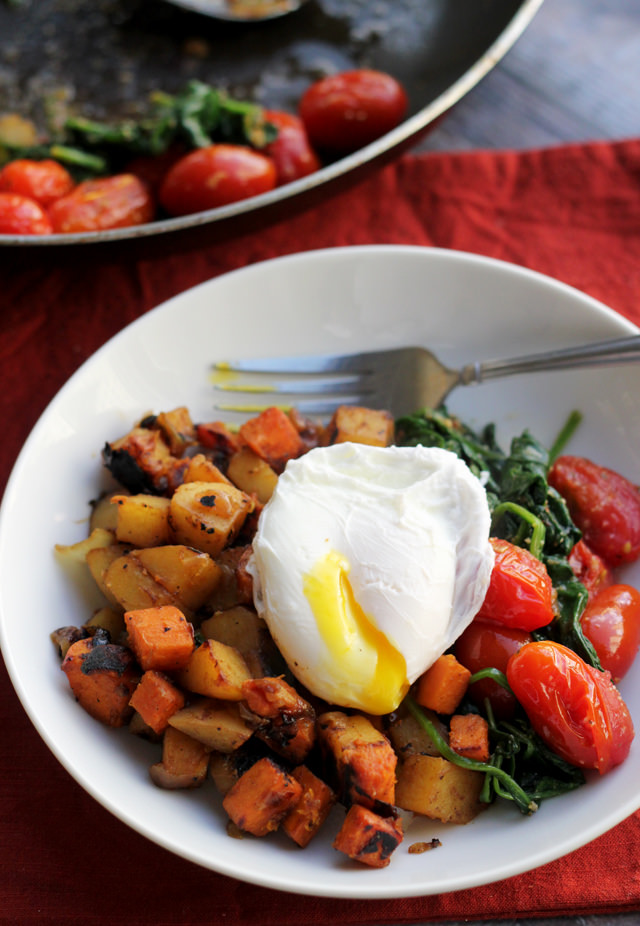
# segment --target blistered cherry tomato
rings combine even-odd
[[[546,744],[569,763],[587,769],[596,769],[603,774],[627,758],[634,733],[632,721],[628,710],[609,673],[593,668],[567,647],[551,641],[536,641],[523,646],[508,662],[507,679],[515,695],[525,711],[534,729]]]
[[[46,208],[58,199],[70,193],[75,185],[73,178],[63,166],[54,160],[46,159],[39,161],[28,159],[16,159],[3,167],[0,171],[0,191],[16,193],[31,198]]]
[[[284,112],[268,110],[264,113],[265,119],[276,127],[278,131],[277,138],[265,146],[264,153],[272,159],[275,165],[277,176],[277,185],[282,185],[296,180],[315,172],[320,169],[322,165],[318,156],[311,146],[306,130],[302,121],[298,116]]]
[[[615,584],[603,590],[589,602],[581,618],[581,624],[583,631],[594,647],[604,669],[610,672],[615,682],[619,681],[631,667],[640,647],[640,593],[633,587],[623,584]]]
[[[302,96],[299,105],[299,114],[305,126],[312,145],[315,149],[341,154],[352,152],[368,144],[394,128],[403,120],[408,104],[406,92],[400,83],[390,75],[374,70],[362,69],[349,71],[326,77],[311,85]]]
[[[585,458],[566,455],[558,458],[549,470],[548,481],[565,499],[574,522],[580,529],[588,546],[609,564],[614,566],[637,559],[640,554],[640,493],[637,486],[618,473],[598,465]]]
[[[190,214],[221,206],[267,192],[276,186],[276,169],[272,160],[265,155],[246,147],[227,144],[215,144],[190,152],[178,161],[168,172],[160,188],[159,200],[168,213],[176,216]]]
[[[32,235],[49,234],[53,231],[50,220],[39,204],[27,197],[12,193],[0,192],[0,234],[17,235]]]
[[[527,550],[502,539],[491,538],[495,558],[489,586],[483,603],[477,615],[477,620],[483,620],[526,631],[531,631],[547,625],[554,617],[552,583],[544,564]]]
[[[613,583],[613,575],[612,571],[602,558],[589,549],[588,545],[581,539],[575,544],[568,557],[568,561],[576,577],[586,588],[590,599],[597,595],[600,591]]]
[[[56,201],[49,209],[49,214],[55,233],[72,233],[98,231],[139,225],[151,221],[154,216],[154,205],[148,187],[137,177],[131,174],[120,174],[114,176],[85,181],[78,184],[70,194]]]
[[[524,645],[532,641],[531,635],[524,631],[475,619],[455,642],[455,653],[457,660],[473,674],[483,669],[491,667],[505,673],[510,657]],[[498,683],[490,679],[483,679],[471,684],[467,693],[480,708],[486,699],[490,701],[494,715],[501,719],[513,716],[517,703],[513,695]]]

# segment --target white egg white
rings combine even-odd
[[[316,449],[287,464],[272,497],[261,514],[250,567],[253,576],[255,604],[295,676],[313,693],[336,705],[366,709],[368,703],[359,696],[359,682],[341,661],[332,661],[305,591],[305,579],[326,555],[336,553],[349,564],[348,579],[359,607],[406,661],[406,681],[411,684],[441,655],[470,623],[485,597],[493,564],[493,552],[489,543],[490,515],[483,485],[454,453],[437,448],[413,447],[374,447],[350,442]]]

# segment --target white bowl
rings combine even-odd
[[[9,482],[0,515],[0,627],[3,653],[14,685],[31,720],[60,762],[89,793],[129,826],[182,857],[219,872],[268,887],[316,895],[357,898],[387,898],[447,892],[492,882],[533,868],[568,853],[608,830],[640,807],[638,746],[622,766],[568,795],[548,801],[529,819],[507,805],[492,807],[468,826],[456,827],[415,820],[387,869],[373,871],[351,863],[330,847],[341,815],[339,811],[308,849],[300,850],[283,837],[229,839],[219,799],[211,786],[196,792],[165,792],[151,785],[147,766],[157,759],[154,748],[122,731],[111,731],[90,718],[73,700],[48,634],[59,625],[86,621],[94,602],[88,589],[63,572],[53,553],[54,543],[71,543],[86,535],[89,502],[102,484],[100,451],[105,441],[121,436],[142,414],[186,404],[198,421],[215,419],[210,367],[214,360],[282,353],[341,352],[414,343],[431,347],[452,364],[617,336],[637,329],[601,304],[558,282],[515,266],[462,253],[401,246],[373,246],[304,253],[255,265],[200,285],[141,317],[106,344],[75,374],[48,407],[24,447]],[[638,480],[640,464],[640,366],[625,366],[521,377],[455,391],[448,405],[474,426],[495,420],[502,443],[526,427],[546,443],[552,441],[571,409],[580,408],[585,419],[569,448]],[[637,722],[640,718],[640,665],[626,677],[620,687]],[[438,836],[443,847],[424,855],[407,854],[410,843]],[[640,587],[640,567],[632,566],[625,579]]]

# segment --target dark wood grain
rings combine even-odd
[[[607,139],[613,140],[640,136],[640,0],[545,0],[530,25],[503,59],[439,124],[421,143],[420,150],[461,150],[479,148],[538,148],[568,142]]]

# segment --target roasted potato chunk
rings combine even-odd
[[[209,759],[208,752],[203,744],[169,725],[164,732],[163,743],[162,761],[151,766],[150,773],[153,782],[159,787],[169,789],[186,789],[200,787],[206,779]]]
[[[250,495],[255,495],[260,502],[264,504],[269,500],[276,486],[278,477],[274,469],[263,459],[248,447],[244,447],[230,458],[227,472],[228,476],[238,488]]]
[[[388,412],[353,406],[345,406],[338,407],[326,429],[324,443],[331,444],[346,442],[351,442],[384,447],[388,446],[393,442],[394,432],[394,419]]]
[[[235,649],[217,641],[207,640],[195,649],[188,663],[176,676],[180,685],[189,691],[209,697],[223,700],[240,701],[243,697],[242,686],[251,676],[242,655]]]
[[[117,541],[140,547],[152,547],[171,542],[171,534],[168,517],[170,502],[168,498],[145,494],[136,495],[115,495],[111,497],[111,504],[115,506],[116,514],[115,534]]]
[[[232,753],[245,743],[253,734],[253,730],[245,718],[241,716],[238,703],[234,702],[202,698],[174,713],[169,721],[171,725],[204,744],[206,748],[224,754]]]
[[[443,758],[423,755],[410,755],[399,765],[396,789],[396,802],[398,807],[447,823],[464,824],[472,821],[486,805],[480,802],[479,797],[484,781],[484,775],[480,772],[460,767]]]
[[[236,538],[253,506],[252,500],[245,493],[228,483],[190,482],[178,487],[171,498],[169,521],[176,540],[215,557]]]

